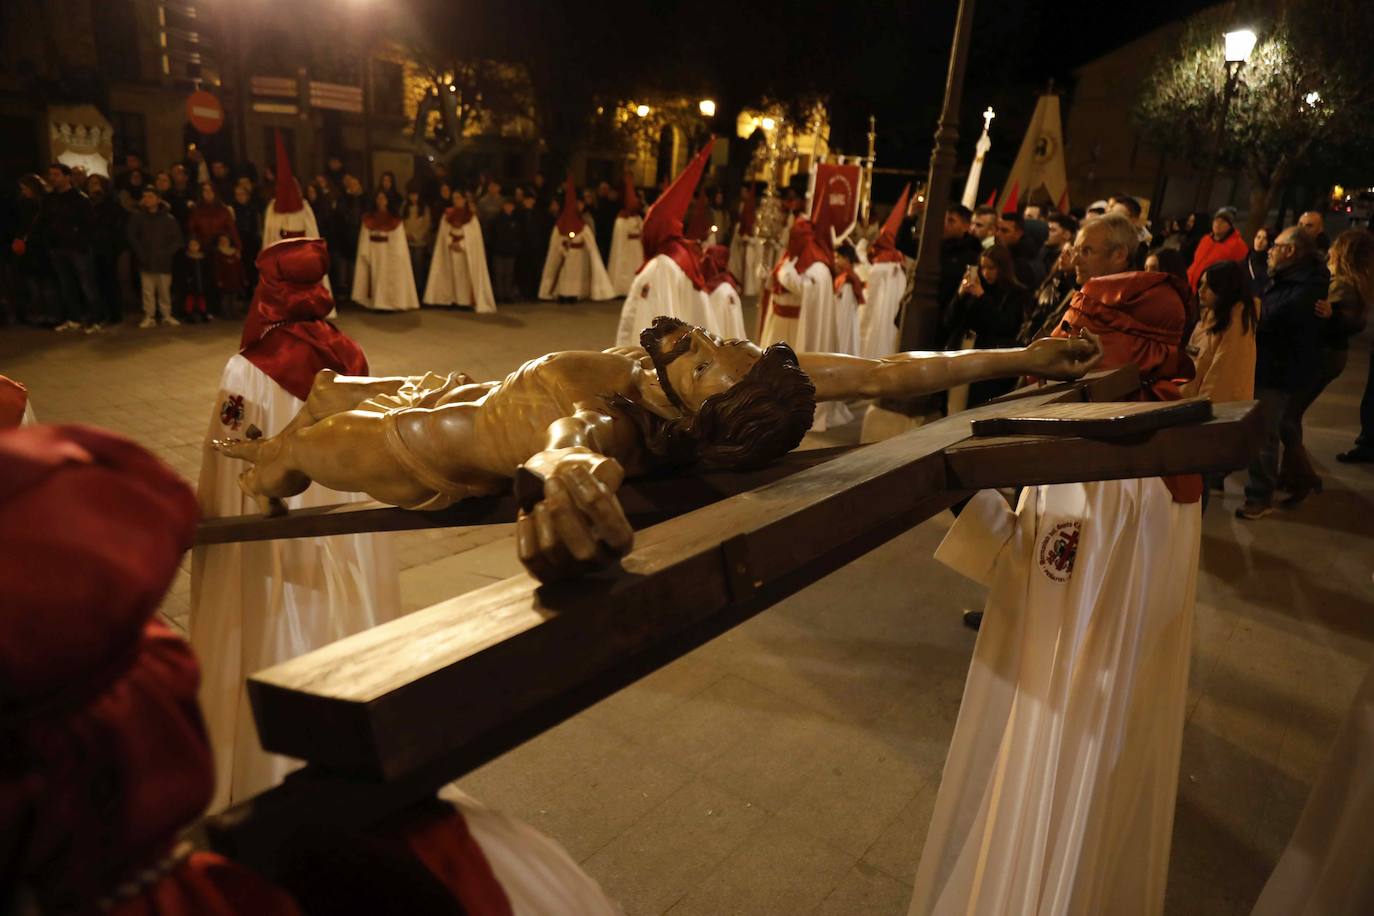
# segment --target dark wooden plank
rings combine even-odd
[[[1068,405],[1053,404],[1007,416],[982,419],[971,424],[974,437],[993,437],[1042,435],[1055,436],[1069,435],[1100,438],[1131,438],[1165,427],[1205,421],[1213,416],[1210,401],[1204,397],[1170,402],[1105,403]]]
[[[392,779],[473,742],[530,707],[567,692],[625,657],[668,639],[812,563],[946,489],[941,451],[967,438],[971,421],[1009,408],[991,404],[844,455],[641,532],[635,549],[616,569],[556,588],[541,588],[529,577],[518,576],[362,633],[253,676],[248,684],[261,739],[267,749],[381,779]],[[1030,395],[1019,403],[1034,404],[1077,394],[1059,391]],[[438,710],[443,710],[444,728],[434,727]]]
[[[970,439],[944,452],[949,486],[975,490],[1009,486],[1060,483],[1083,480],[1081,467],[1093,467],[1094,479],[1105,480],[1178,474],[1229,471],[1245,466],[1258,448],[1262,437],[1262,419],[1255,401],[1212,405],[1213,419],[1200,423],[1169,427],[1128,438],[1073,438],[1022,436]]]

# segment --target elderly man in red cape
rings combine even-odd
[[[1183,729],[1200,532],[1200,477],[1152,478],[1024,488],[1015,513],[996,491],[981,492],[966,506],[935,556],[991,589],[916,879],[911,914],[1157,914],[1162,913]],[[1188,290],[1181,280],[1162,273],[1138,272],[1092,278],[1075,298],[1057,336],[1088,330],[1100,337],[1104,369],[1135,362],[1142,374],[1141,399],[1178,399],[1176,379],[1191,370],[1181,347]]]
[[[396,560],[384,535],[364,534],[321,538],[266,541],[195,548],[193,552],[190,636],[205,669],[202,698],[220,775],[213,810],[269,787],[286,775],[289,761],[260,751],[244,688],[246,675],[397,616],[400,604]],[[298,416],[318,372],[325,369],[345,376],[366,374],[369,366],[361,348],[326,319],[334,302],[321,284],[329,259],[324,241],[304,238],[282,241],[263,249],[257,260],[260,282],[244,327],[240,351],[226,363],[206,435],[198,490],[201,510],[208,519],[258,511],[238,486],[238,467],[208,445],[211,440],[229,435],[271,435],[284,429]],[[360,497],[317,487],[288,502],[300,507],[355,501]]]
[[[658,197],[645,215],[642,237],[645,260],[636,273],[623,306],[615,343],[617,347],[636,347],[641,332],[660,316],[675,318],[703,328],[724,338],[735,337],[710,320],[707,298],[707,286],[703,273],[701,244],[685,235],[683,221],[695,187],[701,178],[713,146],[708,143]]]

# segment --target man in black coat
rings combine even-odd
[[[105,309],[100,295],[92,248],[93,216],[91,200],[80,190],[72,186],[71,168],[62,163],[55,163],[48,168],[48,182],[52,190],[44,199],[38,228],[49,252],[58,281],[62,322],[57,327],[58,332],[85,328],[87,334],[102,330]]]
[[[1330,276],[1317,251],[1313,238],[1298,226],[1283,230],[1269,250],[1270,283],[1261,297],[1260,321],[1256,333],[1255,397],[1259,402],[1265,425],[1263,445],[1250,465],[1244,505],[1235,512],[1238,518],[1254,520],[1270,515],[1278,477],[1280,450],[1280,425],[1289,397],[1315,373],[1320,353],[1321,320],[1316,313],[1315,304],[1327,296]]]
[[[981,242],[970,234],[972,211],[959,204],[951,204],[945,212],[940,254],[940,276],[938,294],[938,303],[941,309],[947,307],[954,299],[967,268],[978,264],[979,257],[983,249]]]

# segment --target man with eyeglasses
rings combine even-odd
[[[1330,274],[1318,256],[1314,240],[1303,228],[1295,226],[1284,230],[1269,249],[1270,282],[1261,297],[1261,313],[1256,335],[1257,351],[1255,393],[1266,425],[1262,447],[1250,466],[1245,491],[1245,504],[1235,512],[1239,519],[1258,520],[1270,514],[1278,477],[1280,450],[1279,426],[1289,397],[1314,371],[1319,356],[1321,319],[1315,313],[1316,302],[1326,297]]]
[[[1130,221],[1121,214],[1113,213],[1102,216],[1082,226],[1067,255],[1059,259],[1055,270],[1072,271],[1074,284],[1058,297],[1044,298],[1038,292],[1036,305],[1024,321],[1017,338],[1027,343],[1038,338],[1048,336],[1058,327],[1075,292],[1091,279],[1131,271],[1130,261],[1137,243],[1137,233]]]

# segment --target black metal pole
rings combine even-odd
[[[912,295],[905,305],[901,321],[900,346],[902,350],[933,349],[937,342],[939,308],[938,295],[940,272],[939,260],[944,216],[955,167],[959,109],[968,55],[975,0],[960,0],[951,50],[943,108],[934,138],[926,192],[926,205],[921,218],[920,237]]]
[[[1232,100],[1238,86],[1238,79],[1244,61],[1227,61],[1225,65],[1226,73],[1221,104],[1207,170],[1202,184],[1195,196],[1195,209],[1199,207],[1210,210],[1210,199],[1222,151],[1226,122]]]

